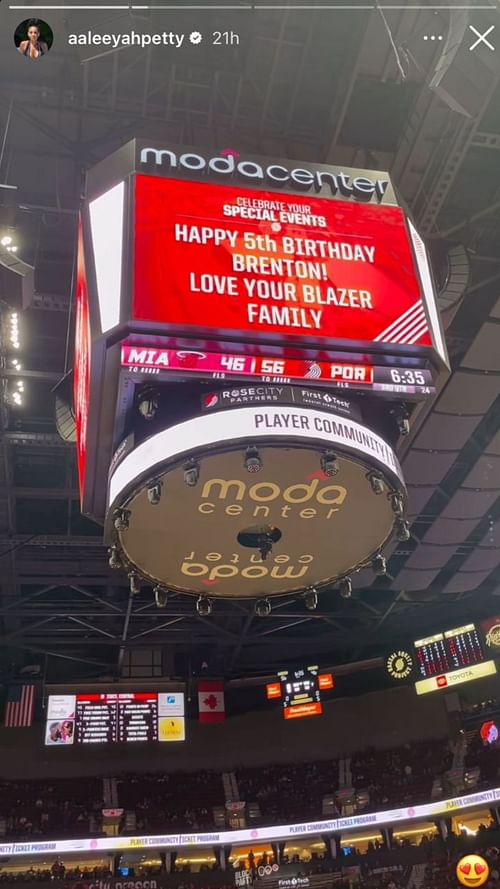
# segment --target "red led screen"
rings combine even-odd
[[[215,337],[224,331],[234,337],[268,335],[291,342],[310,341],[413,344],[432,345],[403,213],[400,208],[345,202],[137,175],[135,187],[135,231],[133,304],[132,315],[135,320],[165,323],[184,329],[206,331]]]
[[[73,383],[74,391],[74,404],[77,444],[77,459],[80,489],[80,493],[83,494],[85,475],[87,429],[89,402],[90,370],[90,332],[88,294],[84,259],[82,226],[80,222],[78,238],[76,303],[75,344],[74,379]]]

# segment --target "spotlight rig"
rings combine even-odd
[[[124,567],[121,559],[119,550],[117,546],[114,545],[108,549],[109,558],[108,563],[110,568],[113,570],[120,570]]]
[[[272,608],[270,600],[266,598],[255,601],[255,612],[256,616],[261,617],[266,617],[271,614]]]
[[[254,473],[258,472],[262,470],[263,466],[262,460],[256,447],[247,447],[245,454],[245,459],[244,463],[246,470],[250,473]]]
[[[346,577],[339,581],[339,592],[341,597],[346,599],[351,598],[352,594],[353,586],[352,581],[350,577]]]
[[[187,486],[191,487],[195,487],[198,482],[200,474],[200,467],[198,462],[194,460],[190,460],[184,467],[184,481]]]
[[[156,586],[153,591],[154,595],[155,603],[158,608],[163,609],[167,607],[168,601],[168,591],[164,588],[160,586]]]
[[[161,483],[158,483],[151,486],[147,489],[147,496],[148,500],[151,505],[159,505],[161,498]]]
[[[313,611],[317,608],[318,604],[318,595],[316,589],[312,588],[305,593],[304,598],[304,602],[306,607],[309,611]]]
[[[116,531],[121,532],[128,530],[129,528],[130,511],[125,509],[119,508],[115,510],[113,517],[114,523],[114,527]]]
[[[375,472],[370,472],[367,476],[367,478],[370,483],[372,491],[375,495],[380,495],[384,493],[385,487],[384,479],[379,475]]]
[[[200,595],[196,603],[196,610],[199,616],[207,617],[211,615],[213,608],[212,601],[208,597]]]
[[[320,461],[321,468],[324,473],[328,477],[332,477],[338,474],[340,468],[335,453],[327,452],[321,456]]]

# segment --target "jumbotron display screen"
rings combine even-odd
[[[464,626],[432,635],[414,642],[418,673],[423,677],[415,683],[416,692],[420,695],[441,689],[448,688],[476,679],[496,674],[496,666],[494,660],[485,660],[484,654],[479,635],[474,624],[469,624]]]
[[[62,746],[66,745],[181,741],[185,740],[184,703],[184,694],[177,692],[102,693],[50,695],[48,699],[45,739],[45,746]]]
[[[470,624],[463,627],[450,630],[416,641],[415,645],[418,671],[424,679],[484,661],[484,656],[479,636],[474,624]]]
[[[321,691],[334,688],[333,675],[326,673],[318,674],[318,666],[310,666],[298,669],[281,671],[277,675],[279,681],[267,685],[267,696],[270,700],[279,698],[282,703],[283,715],[286,720],[321,715],[322,711],[321,696]]]
[[[132,310],[133,320],[159,323],[220,339],[221,334],[231,335],[234,340],[271,338],[279,343],[344,345],[356,350],[370,342],[386,354],[396,355],[400,346],[433,348],[426,300],[435,298],[421,284],[407,223],[401,208],[280,194],[272,192],[138,175],[135,180],[134,271]]]

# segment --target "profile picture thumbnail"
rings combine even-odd
[[[31,18],[22,21],[17,27],[14,33],[14,42],[18,52],[24,57],[31,60],[36,60],[45,56],[49,52],[53,42],[53,33],[51,28],[48,23],[40,19]]]

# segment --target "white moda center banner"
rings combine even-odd
[[[109,496],[109,505],[136,479],[158,465],[179,457],[187,452],[217,445],[225,446],[241,440],[250,439],[254,442],[267,439],[284,439],[307,443],[319,442],[330,447],[335,446],[343,447],[362,458],[374,461],[388,469],[403,481],[402,471],[394,451],[379,435],[360,423],[343,416],[307,408],[264,406],[239,408],[234,410],[199,416],[166,429],[149,438],[123,459],[111,477]]]
[[[149,848],[196,846],[218,846],[251,843],[263,840],[267,841],[282,840],[303,835],[316,835],[341,832],[346,830],[434,818],[440,815],[449,815],[468,808],[500,802],[500,787],[485,791],[419,805],[329,820],[286,825],[209,833],[182,834],[127,837],[107,837],[95,839],[82,839],[0,844],[0,856],[25,856],[52,853],[61,855],[76,852],[100,852]]]

